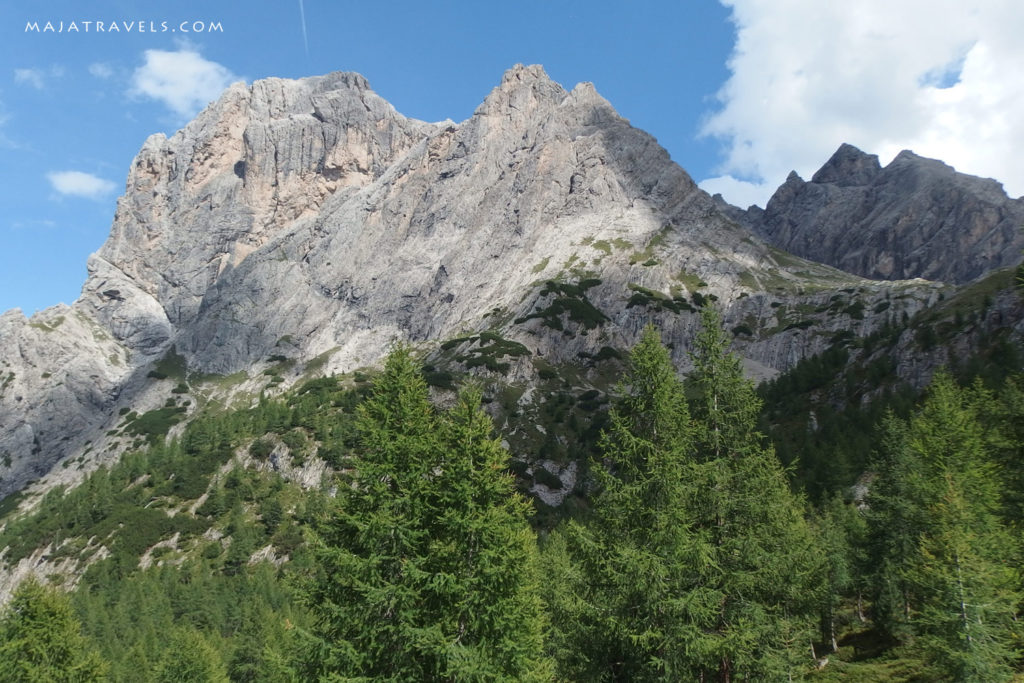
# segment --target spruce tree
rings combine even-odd
[[[81,632],[81,627],[66,596],[33,580],[28,580],[21,584],[0,618],[0,680],[11,683],[86,682],[106,680],[107,665]]]
[[[543,611],[539,600],[535,542],[526,520],[527,504],[517,496],[505,467],[506,454],[491,436],[491,422],[479,409],[479,394],[465,393],[451,412],[439,416],[431,405],[421,371],[408,349],[398,349],[388,357],[383,374],[374,382],[372,395],[359,407],[355,483],[341,487],[313,541],[318,573],[308,584],[305,596],[316,618],[316,626],[306,643],[309,650],[304,673],[307,678],[335,677],[346,680],[544,680],[549,676],[542,651]]]

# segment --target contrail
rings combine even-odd
[[[304,45],[307,58],[309,57],[309,50],[307,32],[305,16],[304,11],[304,4],[303,0],[299,0],[299,4],[300,14],[302,29],[302,33]]]

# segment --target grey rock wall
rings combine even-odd
[[[1024,199],[1009,199],[998,182],[959,173],[940,161],[920,157],[909,151],[901,152],[888,166],[881,167],[876,157],[844,144],[809,182],[792,173],[771,198],[764,211],[747,212],[741,219],[775,246],[802,257],[818,261],[864,277],[889,280],[919,278],[964,284],[993,270],[1019,263],[1024,245]]]
[[[282,389],[316,358],[318,372],[342,372],[377,363],[395,341],[413,342],[428,353],[446,339],[489,328],[525,345],[533,356],[554,363],[573,362],[606,346],[628,348],[648,321],[658,323],[683,368],[699,316],[687,307],[657,302],[716,298],[729,328],[750,329],[736,340],[753,376],[768,377],[823,349],[838,329],[869,333],[892,315],[911,314],[934,301],[941,287],[927,282],[876,283],[775,250],[741,223],[748,214],[720,204],[701,191],[650,135],[634,128],[586,83],[566,91],[536,66],[515,66],[466,121],[427,123],[405,118],[371,90],[361,75],[342,73],[293,81],[274,79],[235,85],[176,135],[149,137],[132,164],[107,242],[90,260],[81,296],[72,306],[48,309],[29,320],[16,310],[0,316],[0,497],[45,474],[44,484],[72,483],[79,469],[117,456],[126,445],[111,435],[125,411],[159,408],[175,383],[150,377],[154,364],[174,350],[192,372],[208,377],[247,373],[237,392],[262,390],[258,380],[270,357],[284,356],[295,363]],[[788,203],[809,214],[855,193],[866,196],[889,170],[847,149],[808,184],[792,178],[765,215]],[[552,303],[544,281],[577,282],[585,277],[600,281],[586,292],[603,320],[591,328],[562,315],[562,331],[529,317]],[[910,159],[907,177],[919,177],[922,196],[945,171]],[[984,234],[990,211],[980,199],[956,214]],[[534,369],[529,360],[517,362],[509,377],[529,383]],[[868,313],[855,319],[841,311],[855,304]],[[217,400],[231,400],[231,390],[216,385]]]

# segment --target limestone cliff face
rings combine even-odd
[[[536,372],[531,359],[569,364],[606,346],[627,348],[649,320],[659,324],[683,367],[701,303],[716,300],[753,375],[766,377],[824,349],[839,329],[865,335],[893,315],[911,314],[935,301],[944,287],[925,282],[877,283],[773,250],[695,185],[651,136],[632,127],[587,83],[566,91],[536,66],[512,68],[467,121],[426,123],[403,117],[371,90],[362,76],[341,73],[295,81],[272,79],[233,87],[173,137],[151,136],[133,162],[107,243],[91,259],[81,297],[73,306],[50,309],[27,320],[17,310],[0,316],[0,497],[47,472],[47,482],[73,481],[80,467],[116,456],[129,440],[116,433],[123,412],[159,409],[175,384],[150,376],[158,359],[181,358],[194,378],[249,373],[245,390],[257,391],[269,358],[287,358],[291,365],[282,387],[306,373],[341,372],[376,363],[396,340],[411,341],[430,354],[443,340],[488,329],[523,344],[532,355],[514,364],[509,379],[529,382]],[[587,284],[585,299],[598,313],[586,321],[556,307],[547,280]],[[879,171],[836,163],[836,174],[859,181]],[[189,379],[190,393],[222,391],[221,385]]]
[[[1019,262],[1024,244],[1024,199],[1009,199],[998,182],[962,174],[939,161],[923,158],[908,151],[901,152],[887,167],[881,167],[876,156],[866,154],[850,145],[843,145],[809,182],[792,173],[771,199],[764,210],[748,213],[745,220],[770,243],[789,252],[866,277],[891,280],[917,277],[964,284],[989,271]]]

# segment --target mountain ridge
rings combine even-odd
[[[1024,248],[1024,198],[1009,198],[998,181],[962,174],[939,160],[925,158],[905,149],[883,168],[876,157],[844,143],[807,182],[793,171],[762,209],[732,212],[733,216],[780,249],[866,277],[876,279],[907,279],[916,277],[964,284],[998,268],[1016,265]]]
[[[89,261],[89,274],[78,302],[27,318],[13,311],[0,316],[0,455],[0,496],[23,487],[28,480],[46,474],[45,486],[74,482],[83,472],[136,446],[121,414],[158,414],[170,398],[189,397],[183,420],[201,403],[282,390],[306,376],[350,372],[375,363],[396,340],[416,344],[422,352],[468,369],[486,350],[461,339],[486,331],[509,343],[489,352],[517,351],[492,359],[509,381],[530,382],[544,366],[570,363],[632,345],[643,326],[653,321],[662,328],[677,362],[685,368],[701,305],[718,305],[750,372],[767,377],[827,348],[838,332],[867,336],[894,316],[911,316],[936,302],[949,287],[924,281],[874,282],[786,254],[769,246],[699,188],[650,135],[631,126],[587,83],[568,91],[550,80],[540,66],[515,66],[466,121],[427,123],[406,118],[373,92],[359,74],[337,73],[295,81],[272,79],[234,86],[177,134],[148,138],[132,165],[107,243]]]

